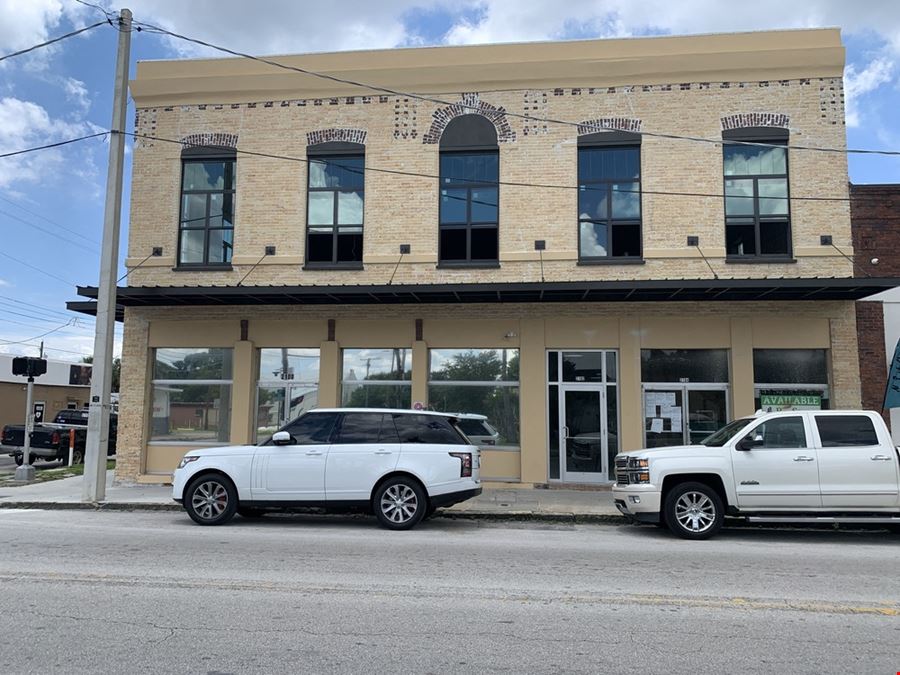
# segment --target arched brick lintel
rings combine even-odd
[[[497,131],[497,139],[500,143],[516,141],[516,133],[511,127],[504,107],[498,107],[481,100],[479,94],[475,93],[462,94],[461,102],[439,108],[432,114],[432,122],[428,132],[423,135],[422,144],[438,144],[443,133],[449,123],[457,117],[469,114],[481,115],[493,123]]]
[[[583,136],[604,131],[612,130],[638,133],[641,131],[642,123],[641,119],[629,118],[598,118],[600,119],[586,120],[579,123],[577,129],[579,136]]]
[[[316,145],[328,142],[340,142],[355,143],[364,145],[366,143],[367,131],[361,129],[347,128],[329,128],[307,132],[307,145]]]
[[[236,148],[239,135],[219,132],[208,132],[188,135],[181,139],[181,143],[184,148],[195,147],[223,147]]]
[[[721,118],[721,128],[723,131],[751,127],[766,127],[789,128],[790,120],[788,115],[782,113],[764,112],[754,112],[752,113],[743,113],[726,116]]]

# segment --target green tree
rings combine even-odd
[[[113,360],[112,367],[112,378],[111,391],[119,393],[120,383],[121,359],[117,357]],[[81,363],[93,364],[93,356],[84,356]]]

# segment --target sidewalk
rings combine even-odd
[[[484,490],[482,495],[438,512],[445,517],[483,519],[532,520],[574,522],[625,522],[614,506],[611,492],[604,490],[593,491],[575,490],[498,488]],[[183,508],[171,500],[171,486],[115,484],[111,469],[107,474],[106,500],[98,504],[85,503],[81,501],[83,477],[75,477],[22,486],[0,486],[0,508],[40,508],[47,509],[90,508],[116,510],[166,510],[179,511]]]

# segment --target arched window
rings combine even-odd
[[[439,227],[439,260],[443,266],[498,263],[498,198],[499,162],[496,130],[492,122],[480,115],[469,114],[457,117],[448,124],[440,139],[440,204]]]
[[[236,177],[236,154],[234,149],[225,147],[191,146],[182,150],[182,176],[178,255],[178,267],[227,267],[231,264],[233,245]]]
[[[723,131],[724,184],[725,198],[726,249],[728,259],[791,258],[792,252],[788,182],[788,159],[786,146],[789,134],[787,129],[774,127],[746,127]],[[766,144],[748,146],[748,142]],[[727,141],[742,141],[745,143],[731,143]]]
[[[578,167],[579,261],[588,263],[615,260],[640,259],[642,254],[641,223],[641,135],[624,131],[609,131],[583,135],[578,138]]]
[[[365,160],[365,146],[358,143],[334,141],[308,146],[308,169],[306,267],[311,269],[340,267],[361,268],[363,259],[364,172]]]

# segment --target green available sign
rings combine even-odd
[[[822,397],[819,395],[789,395],[791,394],[779,395],[766,394],[760,396],[760,403],[762,408],[769,411],[790,410],[820,410]]]

